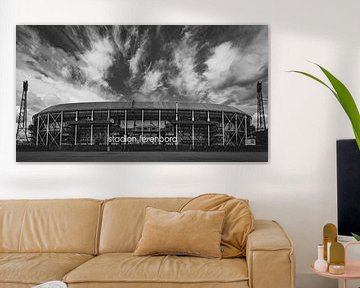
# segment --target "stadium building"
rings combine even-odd
[[[101,146],[126,145],[159,145],[188,147],[190,148],[210,146],[223,147],[239,147],[245,145],[245,141],[248,137],[251,123],[251,116],[234,107],[224,105],[197,103],[155,102],[98,102],[62,104],[49,107],[33,116],[33,140],[39,148],[53,146],[63,147],[87,145]]]

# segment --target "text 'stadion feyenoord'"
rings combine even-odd
[[[161,137],[155,136],[142,136],[142,135],[138,137],[133,136],[129,136],[123,135],[125,136],[112,136],[108,137],[108,141],[111,145],[112,143],[116,144],[120,143],[137,144],[158,144],[156,143],[165,144],[177,144],[177,137],[165,137],[159,136]]]

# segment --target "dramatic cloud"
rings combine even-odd
[[[17,50],[17,96],[16,105],[20,105],[22,81],[29,80],[29,92],[28,103],[30,120],[32,115],[51,105],[73,102],[106,101],[172,101],[214,103],[234,106],[251,115],[256,114],[257,100],[256,82],[262,80],[265,111],[267,114],[268,92],[268,32],[266,26],[123,26],[17,26],[16,46]]]
[[[143,38],[139,44],[139,46],[136,50],[135,54],[129,61],[129,68],[132,75],[137,76],[141,71],[141,66],[145,64],[146,62],[147,53],[148,45],[147,46],[148,37],[146,33],[143,37]]]
[[[153,70],[151,71],[150,71],[144,75],[144,82],[140,89],[141,92],[146,95],[149,94],[150,94],[155,91],[159,88],[161,88],[163,84],[162,84],[161,80],[162,74],[159,70]]]
[[[179,44],[174,50],[173,55],[173,62],[177,68],[178,72],[171,80],[171,84],[176,87],[180,95],[184,96],[192,102],[201,102],[201,94],[207,92],[206,86],[206,82],[203,78],[203,76],[195,71],[196,65],[196,57],[198,49],[196,44],[191,43],[190,39],[191,35],[190,32],[186,32],[183,38]]]
[[[82,55],[80,55],[83,62],[87,64],[82,68],[85,73],[86,78],[91,82],[92,81],[100,84],[106,87],[109,85],[105,80],[107,76],[108,70],[112,65],[113,61],[113,57],[114,51],[113,47],[110,41],[106,38],[107,39],[100,39],[93,43],[91,50],[87,51]]]

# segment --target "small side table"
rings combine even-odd
[[[345,272],[346,273],[337,275],[326,272],[321,272],[314,269],[314,265],[312,263],[311,267],[314,272],[320,276],[329,278],[338,279],[339,281],[343,280],[343,288],[347,288],[347,281],[349,280],[353,280],[360,279],[360,260],[347,260],[347,248],[352,245],[360,245],[360,242],[350,242],[346,244],[345,245]]]

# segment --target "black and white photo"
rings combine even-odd
[[[156,26],[146,25],[74,26],[42,25],[38,26],[18,25],[16,31],[16,98],[17,120],[16,141],[18,162],[234,162],[268,162],[268,61],[269,57],[268,30],[267,25],[162,25]]]

